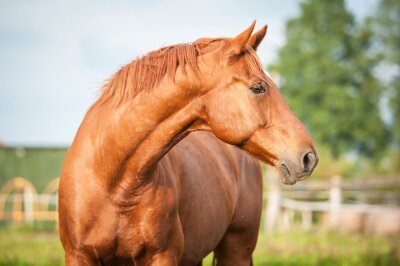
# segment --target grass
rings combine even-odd
[[[343,266],[358,265],[363,266],[396,265],[400,265],[400,240],[395,238],[371,236],[349,235],[323,231],[306,232],[298,231],[293,231],[288,233],[281,233],[268,237],[260,237],[255,254],[254,252],[255,265],[267,265],[271,266],[286,265],[305,265],[332,266],[337,265]]]
[[[9,266],[13,265],[20,266],[36,265],[47,266],[51,266],[64,265],[63,250],[58,238],[58,234],[54,230],[41,227],[31,227],[23,226],[14,228],[6,227],[0,228],[0,266]]]
[[[304,232],[298,230],[285,233],[280,233],[267,237],[261,235],[254,256],[255,266],[301,265],[306,266],[316,265],[321,266],[353,266],[357,265],[364,266],[391,266],[400,265],[400,239],[395,237],[347,235],[322,231]],[[30,227],[0,227],[0,265],[18,265],[22,266],[29,265],[51,266],[64,265],[63,250],[59,241],[57,233],[48,226],[37,226]],[[204,265],[210,265],[211,255],[205,261]]]

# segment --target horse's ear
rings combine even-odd
[[[251,36],[251,32],[252,33],[255,26],[256,21],[254,20],[250,27],[248,28],[237,36],[229,41],[226,47],[226,53],[228,56],[239,55],[244,49],[246,44]]]
[[[267,31],[268,25],[266,25],[258,31],[252,35],[251,36],[247,44],[253,48],[255,50],[257,50],[257,48],[265,36]]]

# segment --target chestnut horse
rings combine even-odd
[[[169,46],[140,57],[120,69],[104,87],[101,95],[87,113],[65,158],[59,189],[59,214],[60,236],[65,251],[66,265],[201,265],[204,257],[214,250],[217,265],[251,265],[258,233],[262,201],[262,179],[259,164],[241,150],[277,168],[282,182],[292,184],[310,175],[318,161],[314,146],[305,128],[289,109],[277,87],[264,70],[255,52],[266,33],[267,25],[253,35],[254,23],[235,38],[203,38],[192,43]],[[188,136],[192,131],[209,131],[194,133]]]

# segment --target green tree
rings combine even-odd
[[[394,141],[397,148],[400,148],[400,1],[396,0],[383,0],[379,3],[378,10],[372,19],[374,31],[378,39],[377,49],[382,57],[383,61],[382,71],[383,79],[387,79],[386,84],[388,92],[390,107],[392,118],[392,125],[394,136]]]
[[[377,157],[387,146],[388,131],[381,117],[379,110],[379,103],[382,91],[380,82],[373,74],[374,69],[378,62],[369,52],[371,48],[372,32],[368,24],[360,27],[356,24],[352,15],[347,11],[343,0],[329,1],[308,0],[301,4],[301,14],[296,18],[289,20],[286,25],[286,44],[279,50],[279,58],[276,63],[271,66],[271,70],[276,71],[281,75],[282,81],[281,88],[283,93],[294,111],[310,130],[314,139],[318,142],[329,146],[334,155],[352,151],[371,157]]]

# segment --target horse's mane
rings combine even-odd
[[[199,73],[197,58],[200,54],[207,53],[219,47],[226,38],[203,38],[192,43],[180,44],[164,47],[149,53],[136,59],[124,66],[111,77],[105,84],[102,89],[100,96],[94,105],[100,105],[110,100],[114,105],[118,105],[126,100],[133,99],[139,92],[148,91],[157,86],[167,74],[169,78],[174,79],[178,66],[182,66],[183,73],[186,74],[186,66],[197,74]],[[265,75],[253,49],[247,49],[243,56],[247,71],[246,75],[255,76],[259,78]]]

